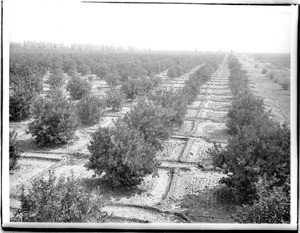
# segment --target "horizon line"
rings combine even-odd
[[[109,47],[113,48],[118,52],[123,52],[127,51],[131,52],[136,51],[160,52],[227,52],[242,53],[273,54],[291,54],[291,51],[288,52],[278,51],[273,52],[269,51],[241,51],[233,49],[223,49],[209,50],[205,50],[197,48],[191,49],[157,49],[149,47],[147,48],[143,48],[135,47],[131,45],[119,45],[99,44],[93,43],[71,42],[68,43],[64,42],[57,42],[45,41],[27,40],[24,40],[20,41],[9,41],[9,44],[15,43],[18,44],[22,44],[24,47],[24,43],[41,44],[48,44],[61,46],[68,47],[69,49],[73,46],[79,46],[78,48],[74,48],[74,50],[79,50],[80,46],[85,47],[91,46],[92,47],[109,48]],[[96,51],[100,50],[90,48],[90,50]],[[80,49],[89,50],[89,48],[82,48]],[[52,49],[61,49],[59,48],[49,48]]]

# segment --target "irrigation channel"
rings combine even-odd
[[[212,169],[211,160],[207,153],[207,149],[213,146],[213,141],[224,145],[227,143],[226,124],[226,115],[231,103],[232,97],[228,83],[229,70],[226,57],[210,80],[200,88],[197,99],[189,105],[183,126],[165,143],[163,151],[157,155],[161,163],[158,172],[158,176],[147,176],[138,188],[139,192],[128,195],[122,192],[116,193],[104,190],[105,207],[102,209],[113,214],[115,220],[119,222],[165,223],[192,222],[189,218],[183,214],[180,203],[186,194],[196,194],[200,191],[217,185],[223,174]],[[22,185],[28,188],[32,179],[46,174],[51,167],[57,176],[70,174],[71,169],[76,177],[91,179],[93,171],[87,171],[84,166],[88,153],[86,146],[90,139],[90,134],[97,129],[99,125],[91,127],[80,129],[77,135],[80,139],[84,137],[84,143],[79,140],[69,146],[61,148],[40,151],[34,150],[23,153],[20,162],[20,169],[10,177],[10,204],[12,212],[21,204],[16,200]],[[188,73],[177,78],[171,79],[167,78],[166,72],[162,72],[163,87],[181,88],[190,75],[201,66],[197,66]],[[110,126],[111,118],[123,116],[126,111],[122,111],[112,116],[109,112],[101,121],[101,126]],[[128,106],[129,111],[132,106]]]

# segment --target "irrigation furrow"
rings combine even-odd
[[[105,211],[119,218],[124,218],[124,219],[128,218],[132,219],[133,218],[138,220],[139,221],[143,221],[151,223],[161,223],[172,222],[174,223],[179,222],[183,222],[181,221],[185,219],[179,219],[180,215],[176,215],[176,213],[169,211],[163,211],[157,208],[144,206],[132,205],[120,205],[116,203],[116,204],[107,205],[102,209]]]
[[[187,168],[192,165],[196,165],[199,163],[195,162],[190,162],[182,161],[181,157],[178,161],[170,160],[164,159],[166,160],[162,159],[158,160],[161,162],[166,162],[170,164],[173,164],[172,168],[171,166],[168,167],[172,169],[176,167],[177,168]],[[166,166],[161,166],[162,168],[166,168]]]
[[[220,103],[225,103],[223,102],[227,103],[232,101],[232,97],[228,96],[227,97],[223,96],[217,95],[212,94],[207,96],[204,96],[200,94],[200,96],[199,94],[196,100],[200,101],[207,100],[214,101]]]
[[[158,207],[140,205],[130,204],[112,203],[105,206],[109,208],[114,207],[129,208],[133,208],[138,210],[142,210],[144,212],[140,212],[141,214],[138,219],[140,218],[144,218],[143,214],[148,215],[149,213],[153,214],[154,213],[159,216],[164,216],[168,218],[173,218],[178,217],[186,221],[190,222],[190,221],[187,216],[179,212],[174,211],[164,210],[157,208]],[[147,221],[152,222],[151,220],[147,220]],[[145,212],[147,213],[142,213]]]
[[[43,156],[37,155],[36,156],[32,155],[28,155],[24,153],[24,154],[21,155],[21,158],[31,160],[46,160],[56,162],[61,161],[61,159],[59,156],[58,158],[50,157]]]
[[[185,139],[189,140],[187,139],[202,139],[206,141],[208,143],[225,143],[228,141],[224,139],[211,139],[204,136],[191,135],[191,134],[189,135],[177,134],[170,137],[175,139],[178,138]]]
[[[210,187],[215,187],[223,176],[222,173],[213,171],[210,169],[206,170],[204,166],[211,166],[211,158],[208,158],[207,149],[215,143],[227,144],[226,123],[226,116],[232,100],[232,95],[229,86],[229,72],[225,61],[212,76],[211,80],[209,81],[200,88],[200,92],[196,100],[189,105],[185,119],[185,123],[182,127],[189,128],[188,130],[180,130],[173,135],[170,139],[186,140],[186,144],[182,152],[178,157],[177,161],[168,160],[169,165],[178,165],[178,161],[186,166],[184,170],[176,167],[169,192],[166,196],[164,202],[170,207],[185,197],[186,194],[193,194]]]

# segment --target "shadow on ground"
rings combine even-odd
[[[235,223],[231,217],[235,210],[235,205],[233,204],[221,202],[218,199],[216,191],[221,189],[217,186],[212,189],[207,189],[202,191],[195,195],[189,195],[191,194],[186,195],[184,199],[182,200],[181,207],[185,209],[184,213],[191,221],[199,223]]]
[[[81,181],[83,185],[89,193],[94,191],[98,194],[102,196],[103,200],[106,202],[108,202],[112,200],[117,201],[121,199],[122,198],[129,198],[138,194],[140,194],[146,191],[137,187],[125,188],[127,187],[113,187],[111,183],[107,180],[103,178],[83,178]]]

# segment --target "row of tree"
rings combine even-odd
[[[132,187],[140,183],[146,175],[156,175],[159,164],[155,157],[157,152],[162,149],[163,142],[168,139],[173,130],[182,124],[188,101],[192,98],[189,90],[196,89],[212,75],[211,64],[206,64],[195,75],[191,75],[185,86],[190,86],[176,91],[158,88],[150,91],[146,95],[139,97],[137,105],[121,119],[117,120],[111,128],[100,128],[94,133],[88,148],[91,154],[86,167],[93,170],[97,175],[101,176],[105,173],[104,179],[108,180],[112,186]],[[33,221],[46,222],[50,221],[61,222],[100,222],[107,221],[112,217],[102,210],[103,202],[100,197],[95,196],[85,190],[81,182],[72,177],[67,180],[62,178],[58,180],[51,172],[48,179],[41,178],[34,181],[31,189],[27,194],[23,191],[20,198],[21,206],[13,217],[11,221]],[[55,140],[50,143],[60,143],[60,140],[54,141],[59,137],[64,140],[73,133],[74,125],[72,120],[76,115],[71,108],[71,104],[64,96],[59,89],[55,89],[48,97],[36,101],[33,107],[34,120],[29,127],[32,133],[36,129],[36,138],[41,137],[38,141],[49,144],[49,140]],[[87,94],[77,103],[88,104],[92,102]],[[217,61],[221,61],[221,57],[215,57]],[[52,131],[57,131],[58,135],[53,135]],[[89,112],[85,108],[84,112]]]
[[[170,94],[162,93],[156,93],[152,90],[160,84],[154,79],[144,80],[148,77],[137,77],[135,80],[130,78],[120,86],[114,87],[108,91],[104,99],[91,94],[91,80],[75,75],[71,77],[66,85],[66,79],[62,70],[58,68],[54,70],[46,81],[50,87],[50,93],[46,96],[39,95],[41,92],[41,80],[34,75],[35,79],[31,78],[30,74],[24,74],[23,78],[19,76],[14,81],[10,95],[10,113],[11,119],[22,120],[32,116],[33,120],[29,125],[28,132],[32,134],[38,146],[47,146],[64,144],[72,139],[79,124],[89,125],[98,123],[100,119],[107,107],[113,110],[120,110],[122,103],[125,99],[134,99],[138,96],[154,100],[158,103],[158,99]],[[165,103],[164,106],[171,105],[177,109],[177,116],[176,122],[181,122],[184,114],[182,107],[186,105],[181,100],[190,100],[197,94],[200,83],[199,78],[203,76],[202,81],[207,79],[207,72],[211,71],[212,64],[207,64],[199,69],[195,74],[191,76],[185,87],[180,93],[173,96],[180,102],[175,107],[174,103]],[[68,93],[65,90],[69,92],[71,98],[68,97]],[[215,59],[216,62],[221,59]]]
[[[179,76],[199,64],[207,62],[215,54],[177,54],[151,53],[147,54],[141,53],[105,53],[95,52],[91,53],[85,52],[81,52],[66,49],[62,50],[56,49],[41,49],[37,50],[32,48],[18,47],[12,43],[10,51],[10,120],[16,121],[27,119],[30,115],[30,108],[35,98],[43,91],[43,79],[50,70],[50,76],[47,81],[51,88],[65,84],[64,73],[72,77],[81,75],[82,76],[92,73],[107,81],[109,85],[116,87],[124,93],[126,99],[134,100],[138,95],[143,95],[159,85],[161,80],[154,75],[171,67],[180,67],[180,72],[175,75]],[[71,82],[78,80],[72,78]]]
[[[90,159],[86,166],[94,171],[99,176],[105,173],[105,178],[114,186],[130,187],[139,184],[147,174],[156,174],[159,165],[156,156],[157,152],[162,149],[163,142],[169,138],[172,132],[182,124],[186,111],[187,103],[195,99],[201,84],[208,80],[215,69],[211,64],[205,64],[193,75],[191,75],[184,88],[177,91],[164,89],[156,89],[144,96],[138,99],[137,105],[121,119],[114,123],[114,126],[110,128],[100,128],[93,136],[91,143],[88,148],[91,153]],[[216,57],[214,62],[215,66],[222,59]]]
[[[230,85],[234,98],[228,114],[229,119],[227,123],[229,137],[228,144],[225,149],[217,146],[210,151],[213,157],[215,166],[222,168],[227,176],[221,179],[221,183],[225,184],[233,202],[239,204],[243,204],[243,206],[239,207],[234,217],[236,221],[246,223],[289,223],[290,217],[290,131],[286,124],[281,125],[270,118],[269,112],[266,112],[263,104],[263,100],[255,97],[251,92],[248,85],[248,78],[245,71],[241,69],[241,65],[235,55],[229,56],[230,80]]]
[[[105,79],[114,76],[121,81],[125,81],[129,77],[134,77],[142,75],[152,76],[175,65],[179,65],[188,70],[197,64],[200,64],[204,54],[198,54],[194,55],[188,54],[160,53],[135,53],[127,52],[117,53],[99,52],[77,51],[65,49],[61,50],[57,49],[37,49],[15,46],[13,43],[10,47],[10,74],[16,73],[20,75],[25,67],[31,72],[40,76],[45,75],[47,71],[53,72],[52,71],[59,68],[71,76],[75,74],[76,72],[82,75],[86,75],[90,73],[97,75],[98,78]]]

